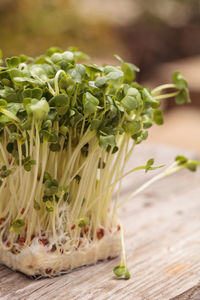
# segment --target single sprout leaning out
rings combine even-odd
[[[114,271],[117,276],[131,277],[126,266],[122,226],[118,222],[117,212],[119,207],[129,199],[124,199],[119,204],[119,198],[122,180],[127,175],[138,170],[154,170],[154,160],[150,159],[144,166],[139,166],[124,174],[124,168],[135,147],[147,138],[149,128],[154,124],[163,125],[163,111],[159,108],[161,99],[175,97],[177,104],[190,102],[186,81],[179,72],[173,74],[173,83],[150,90],[138,84],[135,80],[135,75],[139,70],[135,65],[124,62],[119,56],[115,56],[120,62],[120,66],[116,66],[76,63],[80,59],[87,59],[86,55],[74,48],[64,52],[57,48],[51,48],[43,55],[34,59],[23,55],[7,58],[4,63],[0,56],[0,217],[0,260],[8,266],[21,271],[28,275],[52,276],[86,264],[94,263],[98,260],[118,256],[121,247],[120,238],[122,243],[122,262]],[[196,164],[180,156],[173,165],[131,194],[131,198],[151,183],[184,167],[194,170]],[[113,192],[117,188],[117,197],[112,201]]]
[[[119,208],[132,198],[136,196],[136,195],[144,190],[149,186],[155,182],[163,178],[173,174],[185,168],[193,172],[195,172],[200,164],[200,162],[196,160],[190,160],[185,157],[180,155],[176,157],[174,163],[173,163],[162,172],[157,175],[153,177],[127,196],[126,198],[121,201],[117,207],[118,208]],[[121,258],[120,265],[115,267],[113,271],[116,276],[119,277],[123,277],[124,279],[128,279],[130,278],[130,274],[127,267],[126,260],[124,241],[123,232],[123,228],[121,231],[122,236],[121,237]],[[148,169],[146,167],[146,172],[149,170],[158,168],[160,167],[156,167]],[[151,165],[153,161],[152,159],[147,162],[147,167],[151,161]],[[131,170],[131,171],[126,173],[128,174],[135,170]],[[122,229],[122,224],[121,227]]]

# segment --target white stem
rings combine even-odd
[[[55,90],[55,94],[58,95],[59,93],[59,86],[58,81],[60,74],[64,73],[62,74],[66,75],[67,74],[63,71],[65,70],[59,70],[56,74],[54,80]]]
[[[165,89],[172,88],[176,88],[176,85],[174,84],[166,84],[159,86],[155,88],[150,92],[154,95],[159,92]]]
[[[122,207],[125,203],[145,189],[155,182],[167,176],[171,175],[184,168],[185,167],[184,165],[180,166],[177,166],[177,163],[175,162],[163,172],[155,176],[148,181],[142,185],[140,187],[130,194],[122,201],[120,203],[118,206],[118,208]]]

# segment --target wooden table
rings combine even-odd
[[[194,173],[187,171],[182,171],[155,184],[127,204],[121,211],[121,218],[126,229],[125,239],[127,254],[128,266],[132,276],[130,280],[117,280],[112,274],[113,267],[119,263],[119,258],[83,268],[57,278],[34,280],[30,279],[19,273],[15,273],[4,266],[0,266],[0,299],[10,300],[39,299],[58,299],[105,300],[109,299],[120,300],[184,300],[188,299],[195,300],[200,300],[200,289],[199,285],[200,279],[200,172]],[[176,154],[185,154],[185,151],[161,146],[145,145],[139,147],[129,163],[129,168],[144,162],[149,158],[154,157],[157,163],[170,162]],[[131,176],[124,183],[124,188],[122,192],[122,197],[140,183],[145,181],[154,174],[148,173],[144,175],[143,170],[136,174]]]

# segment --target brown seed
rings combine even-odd
[[[19,245],[23,246],[25,242],[25,238],[23,237],[19,237],[18,242]]]
[[[23,214],[25,210],[25,209],[24,207],[21,211],[21,214]]]
[[[87,228],[86,226],[84,229],[83,227],[83,231],[86,235],[89,230],[88,226]]]
[[[9,247],[11,246],[11,242],[9,241],[7,241],[6,246]]]
[[[56,250],[57,249],[55,244],[53,244],[51,250],[51,252],[55,252]]]
[[[0,226],[5,220],[5,218],[0,218]]]
[[[103,238],[104,234],[104,229],[103,228],[99,228],[97,232],[97,238],[99,239]]]
[[[35,235],[33,233],[31,236],[31,242],[35,237]]]
[[[81,245],[82,244],[82,240],[80,239],[76,248],[74,249],[77,250],[78,250],[78,249]]]
[[[117,231],[120,231],[121,228],[120,225],[117,225]]]
[[[49,243],[48,239],[39,239],[39,243],[43,245],[44,246],[48,245]]]

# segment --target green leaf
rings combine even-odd
[[[124,61],[120,56],[116,55],[114,55],[116,58],[117,59],[121,62],[121,68],[124,74],[124,83],[132,83],[136,76],[135,77],[135,72],[139,72],[141,70],[135,65],[130,63],[124,62]]]
[[[0,178],[4,179],[4,178],[8,177],[11,173],[11,170],[6,167],[8,166],[4,165],[0,168]]]
[[[103,68],[98,66],[99,65],[94,64],[88,65],[84,64],[85,67],[88,72],[89,70],[89,73],[95,73],[93,74],[97,73],[101,73],[105,70]]]
[[[99,145],[103,148],[107,149],[108,146],[112,147],[116,146],[116,143],[114,135],[108,135],[106,136],[100,135],[99,140]]]
[[[148,135],[148,131],[141,131],[132,136],[133,139],[135,140],[136,144],[140,144],[142,141],[147,139]]]
[[[43,183],[48,180],[50,180],[51,182],[52,178],[51,176],[46,170],[44,173],[43,179]]]
[[[153,124],[153,120],[151,116],[147,114],[145,114],[142,116],[142,120],[143,128],[146,129],[150,128]]]
[[[85,217],[86,218],[80,218],[77,223],[80,228],[82,228],[86,227],[89,223],[89,218]]]
[[[151,107],[155,109],[159,107],[160,105],[160,101],[155,99],[148,90],[149,89],[144,88],[142,91],[142,96],[144,100],[146,103],[150,103]]]
[[[69,205],[71,201],[71,194],[68,192],[66,192],[63,196],[63,201],[66,201]]]
[[[64,115],[68,111],[70,103],[69,104],[69,99],[67,95],[61,94],[59,95],[57,95],[50,99],[49,103],[50,107],[55,107],[59,115]]]
[[[116,266],[113,270],[114,274],[118,277],[122,277],[127,280],[130,279],[130,274],[127,268],[127,267],[120,265]]]
[[[106,75],[106,81],[113,80],[114,80],[114,81],[119,79],[123,77],[124,75],[124,73],[122,71],[119,70],[111,72]]]
[[[11,231],[13,231],[18,234],[21,234],[24,226],[25,225],[25,221],[22,219],[15,219],[12,223],[11,227]]]
[[[48,199],[45,203],[46,205],[46,210],[49,212],[53,212],[54,211],[54,207],[53,203],[49,200]]]
[[[39,80],[30,78],[28,77],[14,77],[13,80],[15,83],[19,83],[28,84],[26,83],[36,85],[41,85],[41,82]]]
[[[40,88],[36,88],[32,89],[31,93],[32,91],[32,98],[34,98],[40,100],[41,99],[43,94],[43,90]]]
[[[133,81],[135,78],[135,71],[133,65],[126,63],[123,62],[122,65],[122,70],[124,74],[124,81],[125,83],[129,83],[133,82]]]
[[[52,143],[52,145],[51,143],[49,147],[52,152],[59,152],[61,149],[61,147],[59,143]]]
[[[47,117],[49,110],[50,110],[49,105],[45,98],[40,99],[42,100],[33,99],[32,98],[31,103],[26,105],[26,106],[28,113],[33,115],[33,117],[37,120],[43,120]]]
[[[182,104],[186,103],[190,103],[191,101],[188,89],[186,88],[182,90],[181,90],[177,96],[175,98],[176,104],[182,105]]]
[[[77,174],[74,178],[77,182],[79,185],[81,178],[81,176]]]
[[[54,179],[53,180],[49,180],[49,179],[45,181],[44,186],[45,184],[44,189],[44,195],[47,196],[51,196],[57,193],[58,191],[58,181]]]
[[[52,107],[63,107],[67,105],[68,105],[68,101],[69,103],[67,95],[62,94],[58,94],[60,95],[57,95],[51,98],[49,102],[49,105]]]
[[[84,65],[80,64],[76,64],[76,66],[68,71],[67,73],[69,74],[76,83],[81,83],[84,77],[85,77],[86,71],[86,67],[85,69]]]
[[[136,134],[141,128],[141,125],[139,121],[134,121],[135,120],[131,121],[128,121],[124,122],[123,127],[124,130],[127,134],[132,135]]]
[[[0,99],[0,107],[6,107],[7,105],[7,101],[2,99]]]
[[[129,88],[126,95],[125,96],[121,101],[121,103],[127,111],[131,111],[138,108],[139,105],[141,101],[141,97],[139,91],[135,88]]]
[[[177,161],[179,165],[184,164],[187,162],[188,162],[188,160],[185,156],[179,155],[180,156],[176,156],[175,161]]]
[[[8,58],[5,60],[6,64],[9,68],[13,68],[17,67],[20,63],[21,62],[19,57],[15,56],[14,56],[10,58]]]
[[[104,77],[100,77],[96,79],[95,84],[96,87],[100,88],[104,87],[107,83],[107,79],[106,76],[102,76]]]
[[[24,91],[22,93],[23,98],[33,98],[39,100],[42,98],[43,90],[39,88],[32,88],[34,89],[27,88],[29,89],[24,89]]]
[[[179,72],[174,72],[172,76],[173,81],[177,88],[181,90],[184,89],[188,88],[187,87],[187,82],[184,78],[182,74]]]
[[[183,166],[187,168],[189,170],[193,172],[195,172],[196,171],[198,166],[200,165],[200,162],[196,160],[190,160],[184,156],[180,155],[178,156],[176,156],[175,160],[178,164],[178,166]]]
[[[153,158],[148,160],[145,168],[145,172],[146,172],[151,169],[151,168],[154,163],[154,159]]]
[[[26,89],[24,89],[24,91],[22,93],[23,98],[27,98],[31,99],[32,97],[32,89],[28,88]]]
[[[103,69],[106,70],[107,75],[106,75],[102,77],[97,78],[95,82],[95,86],[99,88],[105,87],[109,82],[114,82],[118,80],[124,76],[124,73],[120,70],[119,70],[115,67],[109,66],[107,66]]]
[[[62,53],[63,52],[60,48],[56,47],[49,47],[51,48],[47,49],[46,54],[47,56],[51,56],[55,53]]]
[[[187,169],[193,172],[194,172],[198,169],[197,168],[200,164],[200,162],[195,160],[189,160],[187,164]]]
[[[99,104],[99,100],[90,93],[88,92],[86,93],[85,93],[83,98],[84,108],[84,113],[88,115],[95,113],[97,110],[97,105]]]
[[[36,161],[35,160],[31,160],[31,158],[32,157],[28,156],[26,157],[22,160],[22,164],[24,167],[24,168],[27,172],[31,171],[32,165],[35,165],[36,163]]]
[[[35,199],[34,202],[34,209],[38,211],[39,209],[40,211],[40,207],[41,208],[39,204]]]
[[[20,58],[20,62],[28,62],[26,61],[31,60],[31,57],[27,57],[29,56],[22,54],[18,57]]]
[[[9,152],[7,153],[12,153],[14,149],[14,143],[8,143],[6,147],[6,150]]]
[[[13,88],[5,86],[3,90],[0,89],[0,97],[1,97],[7,101],[9,103],[16,103],[20,102],[20,99],[19,92],[15,91]]]
[[[158,110],[158,109],[154,111],[154,118],[153,116],[154,122],[158,125],[162,125],[164,122],[163,115],[163,111],[162,110]]]
[[[63,59],[69,63],[72,63],[74,60],[74,56],[73,52],[69,51],[66,51],[62,53],[62,59]]]
[[[102,122],[102,121],[97,119],[93,119],[91,122],[91,130],[97,130],[100,126]]]

